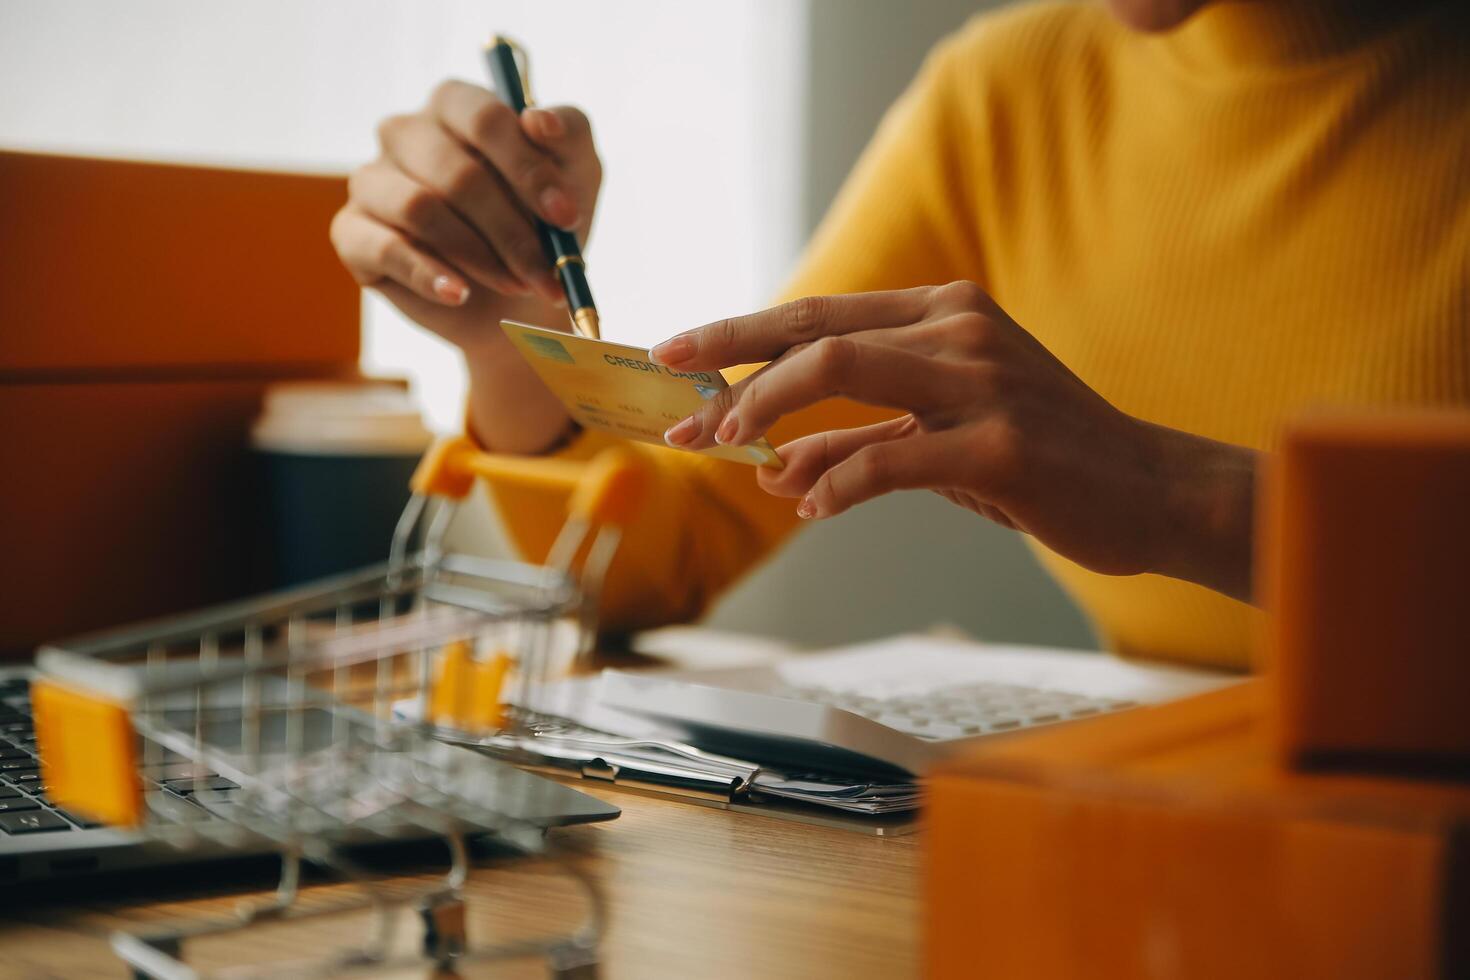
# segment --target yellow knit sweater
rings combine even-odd
[[[1214,4],[1166,36],[1132,34],[1094,3],[1028,4],[981,16],[935,50],[911,88],[891,110],[812,243],[786,295],[864,291],[972,278],[1077,374],[1121,410],[1154,422],[1236,444],[1270,449],[1282,420],[1311,405],[1470,403],[1470,15],[1462,2],[1277,1]],[[656,497],[617,561],[603,612],[612,626],[633,627],[690,619],[720,590],[776,546],[796,525],[793,502],[762,495],[749,468],[653,447],[638,447],[657,461]],[[1156,576],[1110,577],[1090,573],[1042,550],[1043,561],[1092,618],[1104,642],[1121,653],[1244,667],[1251,647],[1251,609],[1196,586]],[[539,557],[561,517],[560,501],[504,483],[495,489],[507,524],[527,554]],[[788,419],[772,434],[777,444],[802,433],[871,422],[879,413],[837,400]],[[564,454],[585,459],[607,441],[588,433]]]

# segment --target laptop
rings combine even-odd
[[[247,837],[227,843],[206,832],[195,835],[186,851],[133,831],[105,827],[56,805],[45,792],[31,716],[29,694],[31,668],[0,668],[0,883],[30,883],[111,872],[123,872],[194,861],[274,854],[280,850],[264,839]],[[619,815],[620,809],[561,784],[474,753],[475,764],[493,784],[497,801],[504,800],[503,813],[536,833],[563,826],[609,820]],[[158,785],[192,824],[207,831],[207,823],[220,821],[217,808],[227,807],[235,784],[221,775],[179,767],[177,778],[165,778]],[[346,835],[344,844],[380,845],[426,839],[428,831],[408,828],[388,835]],[[330,718],[323,711],[313,720],[309,711],[304,736],[307,748],[331,737]],[[441,744],[434,751],[469,752]]]

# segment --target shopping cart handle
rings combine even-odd
[[[602,451],[586,466],[568,503],[569,514],[595,525],[627,527],[635,520],[647,494],[650,477],[648,463],[632,451],[610,447]]]
[[[476,477],[502,480],[571,494],[567,505],[570,514],[591,523],[625,527],[635,519],[645,497],[649,483],[648,463],[633,451],[614,447],[604,450],[587,463],[559,459],[505,455],[485,452],[466,437],[456,437],[438,441],[423,457],[412,478],[411,487],[415,493],[462,499],[470,492]]]

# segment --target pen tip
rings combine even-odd
[[[600,339],[600,319],[595,308],[588,306],[576,309],[572,314],[574,326],[578,333],[592,339]]]

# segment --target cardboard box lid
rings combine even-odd
[[[338,262],[327,236],[331,217],[345,198],[345,178],[267,173],[0,151],[0,211],[6,225],[0,237],[0,322],[6,323],[6,342],[0,346],[0,379],[23,380],[110,376],[129,371],[224,366],[355,363],[359,353],[360,289]]]

